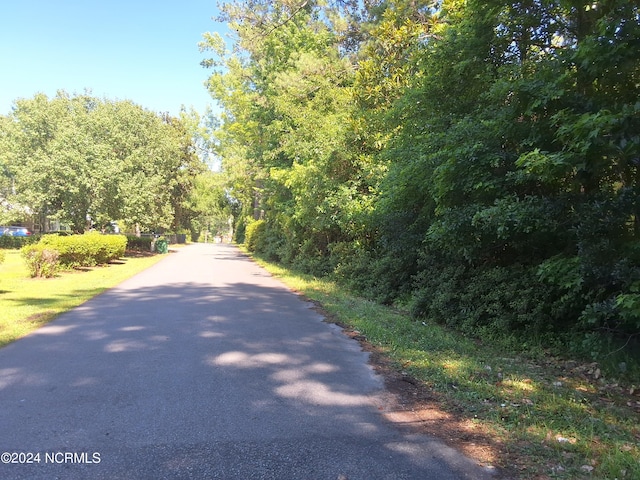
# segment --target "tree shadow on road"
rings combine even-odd
[[[0,446],[9,450],[34,448],[35,437],[42,448],[104,451],[104,460],[90,472],[93,478],[177,478],[188,473],[206,478],[387,478],[481,478],[486,473],[433,438],[400,432],[380,417],[386,406],[381,379],[375,375],[358,343],[342,334],[338,327],[324,323],[312,306],[285,289],[245,283],[232,283],[216,286],[188,282],[131,289],[115,288],[67,313],[27,337],[0,350],[0,399],[5,407],[0,414],[0,421],[7,433]],[[82,478],[86,471],[72,466],[70,478]],[[47,474],[59,472],[51,464],[41,471]],[[141,461],[144,454],[156,456],[153,463]],[[2,478],[12,478],[11,471],[2,473]],[[264,476],[251,477],[264,469]]]

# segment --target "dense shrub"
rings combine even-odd
[[[252,220],[247,223],[245,231],[245,245],[249,251],[254,253],[269,261],[273,261],[282,262],[293,267],[300,268],[296,263],[296,255],[301,244],[290,238],[286,238],[282,228],[278,221],[268,221],[262,220]]]
[[[339,282],[367,298],[386,304],[391,304],[408,296],[411,290],[411,280],[415,270],[415,266],[408,262],[406,256],[399,253],[395,255],[379,255],[379,252],[370,250],[358,245],[354,242],[342,242],[330,245],[331,259],[331,264],[334,276]]]
[[[97,243],[98,249],[97,247],[96,264],[105,264],[124,256],[126,249],[127,241],[125,235],[106,235],[94,234],[100,239]]]
[[[122,235],[103,235],[96,232],[93,232],[82,235],[64,236],[50,235],[44,236],[39,245],[43,245],[58,252],[61,266],[72,268],[92,266],[107,263],[123,256],[125,252],[127,241],[126,237]]]
[[[126,237],[127,241],[126,250],[143,252],[147,252],[151,251],[152,241],[153,239],[150,237],[138,237],[133,235],[129,235]]]
[[[309,236],[301,241],[298,248],[292,252],[290,248],[282,248],[286,245],[281,245],[277,252],[285,252],[291,256],[291,265],[296,269],[308,273],[312,275],[321,277],[331,273],[331,267],[330,258],[313,237]],[[271,254],[271,259],[275,256]]]
[[[352,242],[340,242],[329,245],[331,264],[333,268],[334,277],[341,283],[361,293],[365,292],[372,283],[371,274],[372,253]]]
[[[499,336],[525,332],[530,339],[541,339],[555,330],[559,330],[562,322],[567,320],[558,317],[558,312],[554,310],[553,294],[549,286],[537,278],[535,268],[520,265],[485,267],[471,267],[462,263],[438,264],[437,259],[431,268],[426,268],[416,276],[411,308],[413,315],[420,317],[428,317],[473,336],[492,338]]]
[[[0,248],[9,249],[19,249],[26,245],[37,243],[41,237],[38,235],[32,235],[28,237],[24,237],[10,236],[0,236]]]
[[[237,221],[234,231],[234,241],[239,244],[245,243],[246,228],[247,224],[247,219],[241,216]]]
[[[36,244],[34,245],[28,245],[22,248],[21,252],[27,264],[31,277],[38,277],[51,278],[56,274],[60,267],[59,252],[51,247],[41,244]]]
[[[264,220],[256,220],[246,225],[245,232],[245,246],[250,252],[261,253],[266,247],[266,241],[267,225]]]

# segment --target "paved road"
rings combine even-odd
[[[193,245],[174,253],[150,269],[64,315],[33,334],[0,350],[0,452],[23,452],[13,459],[19,462],[33,460],[32,464],[0,464],[1,479],[298,479],[429,479],[486,478],[488,473],[463,456],[428,437],[408,434],[387,423],[378,411],[383,383],[371,370],[357,343],[326,322],[297,296],[229,245]]]

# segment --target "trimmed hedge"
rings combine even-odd
[[[5,249],[19,249],[27,245],[34,244],[38,242],[41,236],[35,234],[30,236],[26,237],[11,236],[7,235],[0,236],[0,248]]]
[[[265,221],[261,219],[250,222],[246,225],[244,243],[246,247],[250,252],[259,253],[266,247],[267,225]]]
[[[59,253],[59,259],[61,266],[70,268],[87,267],[104,264],[124,256],[128,239],[123,235],[104,235],[97,232],[91,232],[83,235],[62,236],[54,235],[47,235],[43,237],[39,244],[55,250]]]
[[[126,249],[131,251],[150,252],[153,240],[152,237],[144,236],[146,237],[139,237],[131,235],[126,236],[127,242]]]

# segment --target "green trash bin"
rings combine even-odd
[[[156,241],[155,247],[157,252],[163,254],[169,253],[168,252],[168,242],[164,239],[160,239]]]

